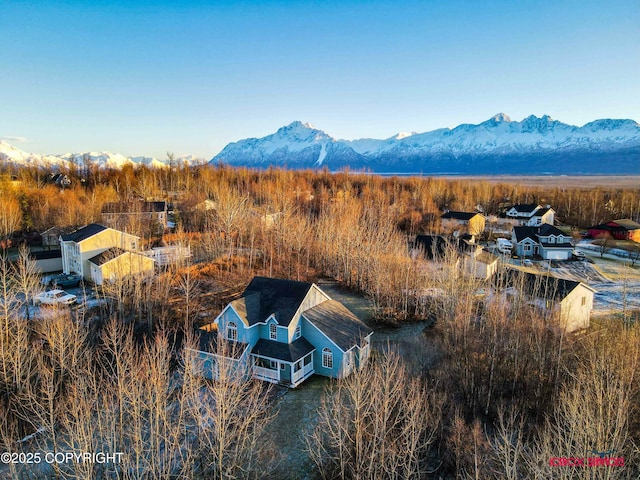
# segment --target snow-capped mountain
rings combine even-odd
[[[159,160],[153,157],[146,157],[142,156],[130,157],[115,153],[106,152],[69,153],[58,155],[39,155],[25,152],[5,142],[0,141],[0,162],[18,166],[59,167],[70,167],[74,164],[78,166],[96,165],[100,168],[110,168],[117,169],[127,165],[144,165],[153,168],[165,168],[169,165],[169,160]],[[190,155],[174,159],[176,164],[186,162],[191,165],[198,163],[198,159]]]
[[[211,163],[224,163],[265,167],[276,165],[286,166],[292,168],[310,168],[326,166],[332,168],[355,162],[360,163],[367,160],[356,152],[344,142],[336,140],[311,125],[295,121],[289,125],[281,128],[275,133],[259,139],[251,138],[227,145],[222,152],[212,159]]]
[[[640,125],[632,120],[597,120],[580,127],[565,124],[546,115],[539,117],[532,115],[518,122],[501,113],[477,125],[463,124],[452,129],[444,128],[424,133],[401,133],[386,139],[337,140],[310,125],[296,122],[280,129],[274,134],[258,139],[252,138],[227,145],[211,162],[258,167],[285,166],[292,168],[315,168],[327,165],[331,170],[347,167],[378,172],[417,173],[503,174],[582,173],[587,174],[640,173]]]

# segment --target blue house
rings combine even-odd
[[[373,332],[341,303],[333,300],[315,284],[256,276],[246,288],[241,297],[228,304],[212,323],[202,328],[200,334],[199,358],[203,361],[204,375],[213,379],[219,378],[222,366],[233,375],[248,376],[274,383],[295,387],[314,374],[337,378],[345,377],[355,369],[364,368],[370,353],[370,340]]]

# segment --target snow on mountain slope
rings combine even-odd
[[[153,157],[143,157],[145,156],[129,157],[116,153],[106,152],[68,153],[60,155],[43,155],[27,153],[5,142],[0,141],[0,161],[16,165],[24,165],[49,167],[56,166],[60,167],[64,166],[68,167],[74,164],[84,167],[85,163],[98,165],[99,168],[110,168],[119,169],[126,165],[144,165],[153,168],[167,168],[169,163],[168,160],[159,160]],[[190,155],[174,159],[176,164],[181,164],[185,162],[190,165],[200,163],[202,161]]]
[[[240,159],[247,164],[265,166],[275,164],[295,166],[299,168],[316,167],[323,165],[330,165],[336,162],[359,157],[352,149],[343,142],[337,141],[322,131],[298,121],[294,121],[290,124],[279,129],[275,133],[262,138],[251,138],[227,145],[217,156],[212,159],[211,163],[227,163],[234,164]]]
[[[445,128],[423,133],[401,133],[383,140],[369,138],[354,140],[336,140],[322,131],[301,122],[295,122],[263,138],[252,138],[227,145],[211,162],[264,167],[274,165],[305,168],[327,165],[333,168],[350,167],[384,171],[394,167],[398,172],[423,167],[439,171],[456,162],[455,168],[472,172],[476,159],[483,162],[482,171],[491,171],[490,157],[493,162],[520,162],[519,171],[525,170],[528,164],[540,168],[547,167],[540,159],[551,156],[569,157],[573,163],[561,166],[566,170],[581,168],[579,156],[589,157],[588,168],[605,169],[606,165],[597,166],[596,156],[615,155],[625,171],[640,171],[640,125],[632,120],[597,120],[580,127],[565,124],[546,115],[539,117],[532,115],[520,121],[512,121],[506,114],[500,113],[479,124],[462,124],[452,129]],[[508,163],[500,168],[508,168]]]

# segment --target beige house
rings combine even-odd
[[[499,258],[495,255],[481,249],[471,252],[467,252],[467,255],[462,256],[462,268],[465,274],[477,279],[487,280],[495,274],[498,268]]]
[[[113,247],[93,257],[88,260],[91,280],[95,285],[101,285],[106,282],[112,282],[118,279],[130,276],[150,274],[154,272],[155,261],[151,258],[136,252],[126,251],[116,247]]]
[[[582,282],[545,275],[528,273],[518,270],[512,269],[505,272],[503,287],[507,287],[505,291],[508,297],[522,295],[529,304],[535,307],[546,315],[557,315],[560,322],[560,327],[569,333],[582,329],[588,328],[590,324],[590,317],[593,306],[595,290]]]
[[[469,212],[447,211],[441,217],[441,226],[444,233],[452,233],[456,232],[460,234],[478,235],[485,231],[485,218],[483,215],[476,212]]]
[[[115,247],[123,250],[134,251],[138,250],[139,237],[97,224],[90,224],[74,232],[60,236],[60,243],[62,255],[62,269],[65,274],[76,273],[82,275],[85,280],[92,281],[89,261],[90,259],[107,250]]]

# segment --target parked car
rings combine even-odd
[[[496,244],[497,250],[501,253],[506,255],[510,255],[512,251],[512,244],[510,240],[502,238],[498,238],[496,242]]]
[[[572,255],[574,258],[581,259],[585,259],[585,255],[583,252],[575,250],[572,251]]]
[[[49,280],[48,285],[50,288],[59,289],[67,288],[76,287],[81,283],[82,279],[82,275],[72,274],[60,274],[53,277]]]
[[[77,299],[76,295],[70,294],[63,290],[55,289],[35,295],[33,301],[34,305],[44,304],[49,305],[68,305],[76,303]]]
[[[533,263],[532,261],[528,259],[524,259],[523,261],[523,265],[527,267],[533,267]]]

